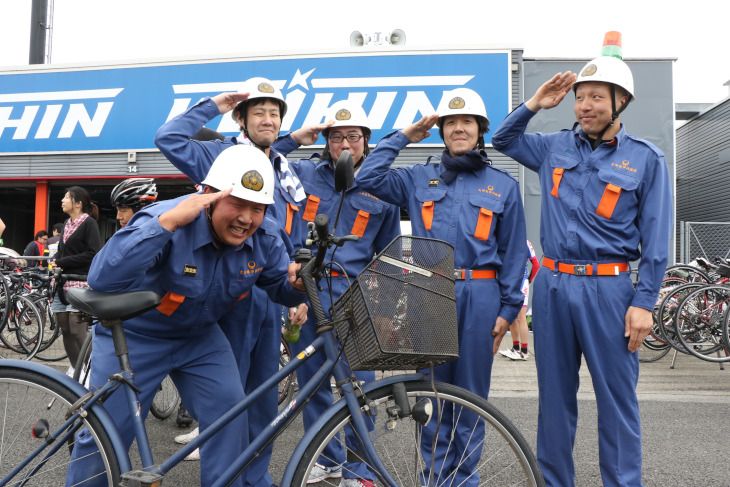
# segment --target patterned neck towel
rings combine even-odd
[[[302,201],[307,197],[300,181],[297,177],[291,170],[286,157],[273,150],[275,157],[279,157],[279,168],[274,167],[282,189],[288,193],[293,198],[296,203]],[[243,135],[237,139],[240,143],[256,147],[251,140]]]

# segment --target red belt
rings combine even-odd
[[[473,279],[492,279],[496,277],[496,270],[476,270],[454,269],[454,277],[456,280]]]
[[[610,275],[617,275],[621,272],[628,272],[630,268],[629,264],[625,262],[619,263],[604,263],[595,265],[574,265],[558,262],[557,270],[560,272],[582,276],[601,275],[605,276]],[[549,258],[543,256],[542,265],[551,270],[555,270],[555,261]]]

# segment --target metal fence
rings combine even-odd
[[[689,262],[698,257],[703,257],[713,262],[716,257],[728,258],[730,255],[730,222],[680,222],[679,228],[680,232],[680,249],[678,257],[681,262]]]

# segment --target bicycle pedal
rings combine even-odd
[[[130,471],[121,476],[122,481],[120,485],[123,487],[157,487],[161,485],[163,476],[152,472],[140,471]]]

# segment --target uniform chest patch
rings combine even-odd
[[[429,181],[429,187],[438,187],[439,185],[439,180],[437,179],[433,179]]]
[[[197,266],[185,264],[183,272],[183,276],[188,276],[192,277],[196,276],[197,272]]]

